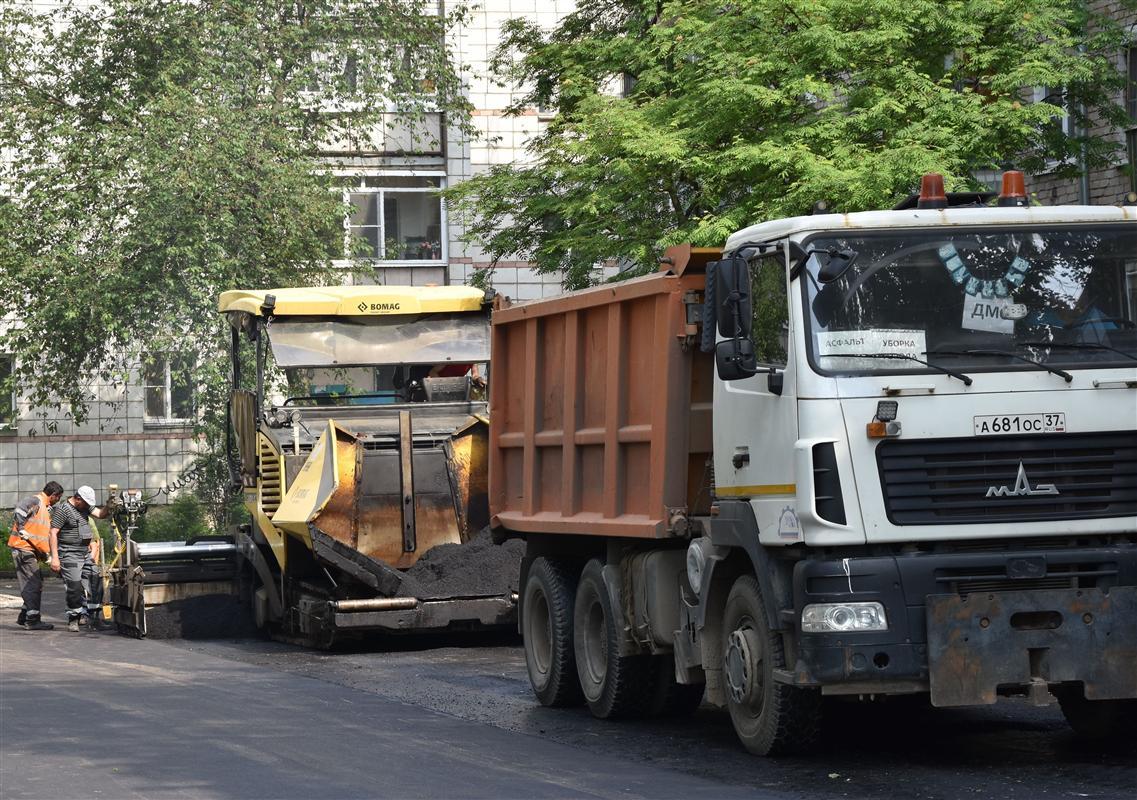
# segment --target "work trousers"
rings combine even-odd
[[[85,595],[83,581],[83,572],[88,553],[86,546],[78,549],[59,547],[59,558],[61,567],[60,576],[66,588],[67,619],[78,618],[84,614],[84,601]]]
[[[91,614],[100,613],[99,609],[103,602],[104,587],[100,568],[88,554],[83,567],[81,578],[85,599],[84,608]]]
[[[11,548],[12,555],[24,608],[29,618],[34,619],[40,616],[43,583],[39,565],[39,561],[34,553],[23,549]]]

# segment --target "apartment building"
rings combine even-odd
[[[375,257],[339,260],[345,282],[425,285],[467,282],[476,271],[490,266],[487,255],[462,243],[460,226],[448,219],[444,204],[433,192],[453,185],[494,165],[525,160],[527,143],[544,124],[538,108],[514,117],[505,115],[518,90],[500,87],[488,76],[490,59],[501,39],[502,26],[509,18],[525,16],[550,29],[575,6],[571,0],[481,0],[468,25],[453,33],[452,46],[459,66],[470,67],[469,96],[479,137],[471,141],[448,129],[439,114],[430,121],[438,145],[415,144],[392,113],[381,149],[366,153],[332,145],[327,153],[340,177],[345,201],[353,208],[344,230],[369,242]],[[151,492],[173,485],[195,456],[197,444],[193,434],[194,398],[187,365],[162,353],[143,353],[133,380],[125,385],[89,385],[90,418],[80,424],[55,408],[33,408],[18,396],[0,397],[0,508],[13,506],[19,494],[37,489],[48,479],[59,480],[69,490],[81,484],[100,486],[110,483],[142,487]],[[1137,13],[1112,0],[1092,0],[1091,5],[1112,15],[1134,33],[1130,45],[1116,55],[1129,80],[1123,98],[1131,125],[1119,130],[1099,122],[1090,133],[1118,141],[1120,156],[1116,164],[1089,171],[1083,179],[1060,179],[1049,172],[1033,176],[1030,188],[1041,203],[1052,204],[1080,202],[1117,203],[1128,191],[1137,191],[1137,178],[1129,166],[1137,163]],[[496,290],[521,301],[559,294],[562,288],[558,276],[539,276],[527,263],[498,263],[491,279]],[[11,368],[11,360],[0,351],[0,377]]]
[[[1126,86],[1117,100],[1124,105],[1128,121],[1127,126],[1116,128],[1100,118],[1093,121],[1087,132],[1091,137],[1113,141],[1117,146],[1118,157],[1112,165],[1083,171],[1078,178],[1060,178],[1049,172],[1044,172],[1033,177],[1029,188],[1039,202],[1048,205],[1087,203],[1092,204],[1118,204],[1130,193],[1137,193],[1137,9],[1116,0],[1092,0],[1087,4],[1092,11],[1105,14],[1120,24],[1129,34],[1129,43],[1115,54],[1117,67],[1127,76]],[[1059,94],[1060,90],[1038,89],[1036,93],[1038,99]],[[1049,101],[1062,106],[1060,94]],[[1060,123],[1069,127],[1069,119],[1062,119]]]
[[[344,230],[369,242],[373,257],[337,259],[345,282],[425,285],[465,282],[490,260],[479,250],[462,244],[460,227],[452,223],[435,191],[466,179],[493,165],[524,160],[527,140],[539,131],[543,121],[535,109],[513,118],[505,113],[519,90],[499,87],[489,76],[489,62],[500,41],[503,23],[521,15],[550,28],[574,8],[571,0],[480,0],[467,25],[452,33],[451,45],[459,66],[469,67],[469,94],[478,138],[471,140],[448,128],[438,113],[428,120],[434,137],[411,138],[394,113],[389,116],[380,148],[366,153],[332,145],[326,153],[340,179],[345,201],[353,208]],[[40,488],[47,479],[59,480],[69,492],[79,485],[105,486],[110,483],[144,488],[149,494],[174,485],[196,456],[198,444],[193,432],[195,398],[187,363],[165,354],[143,352],[131,382],[116,385],[93,382],[86,388],[91,416],[80,424],[62,409],[32,406],[17,394],[0,398],[0,508],[11,507],[20,495]],[[498,263],[491,279],[496,290],[521,301],[561,293],[559,277],[537,275],[526,263]],[[11,357],[0,352],[0,378],[12,367]],[[39,6],[48,10],[54,3],[40,0]],[[424,144],[422,138],[436,138],[437,144]],[[162,494],[156,502],[168,500],[171,494]]]

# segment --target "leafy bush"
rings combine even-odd
[[[210,535],[214,533],[207,520],[207,510],[203,503],[196,497],[191,494],[183,494],[167,505],[155,505],[150,507],[142,519],[140,529],[134,535],[135,541],[184,541],[197,536]]]
[[[13,517],[12,511],[7,510],[0,510],[0,533],[3,537],[3,547],[0,547],[0,572],[10,572],[14,570],[14,563],[12,557],[10,548],[7,547],[7,541],[11,528]]]

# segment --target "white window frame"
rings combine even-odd
[[[1052,119],[1058,122],[1065,137],[1075,137],[1078,133],[1074,125],[1067,106],[1061,105],[1062,115],[1055,115]],[[1037,103],[1044,102],[1054,89],[1064,89],[1064,87],[1033,87],[1032,92],[1032,102]],[[1044,173],[1053,172],[1058,166],[1058,161],[1054,159],[1048,159],[1044,167]]]
[[[17,395],[14,383],[12,389],[8,397],[10,413],[10,418],[5,418],[0,415],[0,431],[6,432],[15,430],[17,427]],[[0,352],[0,360],[8,363],[11,376],[15,374],[16,363],[15,354]]]
[[[345,205],[349,203],[351,194],[429,194],[436,189],[417,187],[365,187],[366,180],[372,178],[439,178],[438,191],[447,188],[447,174],[442,170],[409,170],[341,171],[337,170],[332,173],[342,181],[335,191],[340,191]],[[449,262],[449,240],[447,205],[442,198],[434,198],[440,205],[440,247],[441,257],[437,259],[387,259],[380,257],[356,256],[333,259],[333,264],[346,267],[356,267],[362,264],[377,267],[425,267],[446,266]],[[343,219],[343,253],[349,252],[351,223],[349,213]],[[378,214],[379,239],[381,246],[385,246],[385,215],[380,206]]]
[[[142,364],[143,404],[143,426],[180,426],[194,423],[193,409],[189,417],[173,417],[171,362],[172,355],[160,355],[155,358],[160,358],[163,366],[164,386],[159,387],[149,382],[146,372],[146,365]],[[148,393],[151,388],[164,388],[164,416],[158,417],[151,416],[149,412]],[[191,384],[190,389],[192,407],[196,408],[196,387]]]
[[[1137,29],[1131,32],[1132,39],[1127,43],[1123,52],[1123,65],[1126,82],[1123,98],[1129,123],[1125,130],[1126,157],[1130,172],[1130,192],[1137,192],[1137,77],[1134,73],[1135,61],[1137,61]]]

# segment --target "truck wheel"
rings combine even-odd
[[[640,715],[645,709],[650,682],[650,656],[619,656],[619,615],[613,608],[603,579],[601,563],[594,559],[587,563],[581,575],[576,594],[573,622],[576,666],[585,700],[593,715],[603,720]]]
[[[567,563],[539,556],[530,567],[524,591],[522,610],[522,629],[527,669],[533,690],[542,705],[550,707],[563,707],[579,704],[581,698],[573,651],[573,608],[576,585],[575,572]]]
[[[1137,700],[1087,700],[1079,686],[1062,688],[1057,694],[1062,712],[1068,724],[1079,736],[1093,740],[1102,740],[1137,736]]]
[[[651,692],[647,706],[649,716],[684,717],[693,714],[701,704],[705,688],[705,684],[679,684],[675,678],[674,656],[669,654],[652,656],[652,675]]]
[[[770,630],[758,582],[752,575],[744,575],[736,580],[727,598],[723,620],[723,674],[728,708],[736,734],[747,749],[757,755],[776,755],[801,752],[814,742],[820,731],[821,697],[819,692],[801,689],[775,682],[772,675],[775,668],[785,668],[785,659],[781,637]]]

